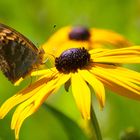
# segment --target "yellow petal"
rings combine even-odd
[[[42,89],[41,89],[35,93],[33,97],[32,97],[26,101],[24,102],[20,105],[18,107],[14,113],[13,118],[12,116],[11,129],[15,129],[15,135],[17,140],[19,136],[19,132],[22,124],[25,119],[35,112],[46,99],[55,89],[55,82],[58,80],[53,80],[48,83],[43,85]]]
[[[86,81],[91,85],[95,92],[97,97],[98,97],[98,98],[101,108],[103,108],[105,103],[105,92],[104,85],[92,74],[88,71],[86,70],[79,70],[79,72],[85,81]]]
[[[70,79],[71,75],[72,74],[61,74],[63,75],[59,75],[58,78],[57,84],[54,86],[59,87],[64,84]]]
[[[21,114],[20,115],[22,116],[22,120],[21,118],[20,121],[18,123],[17,127],[15,129],[15,136],[16,140],[20,139],[19,138],[19,133],[21,126],[23,122],[27,117],[31,115],[31,111],[29,110],[31,110],[33,105],[31,103],[31,105],[25,108],[24,111],[23,110]]]
[[[49,80],[45,78],[42,79],[41,79],[30,86],[21,91],[13,96],[3,103],[3,104],[0,109],[0,119],[4,118],[7,113],[15,106],[20,103],[28,99],[29,98],[31,98],[34,94],[36,92],[42,88],[44,82],[45,83]]]
[[[55,89],[55,86],[56,80],[57,79],[53,80],[47,83],[48,84],[44,83],[41,88],[37,91],[34,91],[34,95],[27,100],[20,104],[16,110],[14,114],[12,120],[11,127],[13,130],[16,126],[16,121],[18,120],[21,113],[24,109],[25,108],[29,105],[33,103],[35,105],[32,107],[36,108],[42,104],[42,100],[43,102],[45,99],[45,97],[47,97],[49,93]]]
[[[14,86],[18,86],[23,80],[22,76],[19,80],[14,83]]]
[[[45,51],[45,55],[48,56],[50,56],[47,54],[55,55],[55,57],[57,53],[61,47],[61,45],[69,40],[68,37],[68,35],[71,30],[71,26],[68,26],[60,29],[51,36],[47,41],[47,42],[42,45],[43,50]]]
[[[135,54],[139,54],[140,52],[139,53],[140,49],[140,46],[133,46],[129,47],[115,49],[103,49],[106,50],[100,53],[96,54],[96,57],[105,56],[115,55],[124,54],[132,54],[130,53]]]
[[[91,56],[91,58],[92,58],[94,62],[107,63],[140,63],[140,46],[131,46],[133,47],[122,48],[120,49],[106,50],[102,52],[97,53]]]
[[[111,69],[98,67],[98,71],[100,71],[102,73],[106,74],[108,78],[109,77],[114,78],[114,81],[117,80],[121,82],[122,82],[122,85],[124,83],[127,88],[127,84],[130,89],[132,86],[132,89],[136,89],[134,90],[139,91],[140,89],[140,87],[132,82],[131,82],[130,78],[129,78],[125,75],[123,75],[123,70],[121,75],[120,72],[121,74],[121,69],[119,72],[114,69]],[[116,68],[117,70],[117,67]]]
[[[117,69],[120,73],[124,75],[128,78],[129,78],[130,81],[139,85],[140,85],[140,73],[133,70],[125,69],[127,68],[118,67]]]
[[[41,90],[35,91],[34,90],[34,95],[27,100],[22,103],[19,105],[14,113],[12,121],[11,129],[12,127],[12,129],[15,128],[16,122],[15,120],[19,120],[18,119],[21,113],[24,109],[25,107],[26,109],[26,106],[30,105],[33,101],[34,103],[34,100],[38,98],[39,95],[37,95],[41,92],[42,92],[43,87],[46,87],[46,84],[43,84],[41,88],[39,89]]]
[[[85,47],[83,48],[89,49],[89,42],[85,41],[76,41],[70,40],[64,43],[60,46],[59,47],[59,48],[55,54],[56,57],[58,57],[62,54],[61,53],[68,49],[73,48],[80,48]]]
[[[86,83],[78,73],[74,73],[74,75],[73,73],[71,78],[72,88],[72,92],[77,105],[84,119],[90,119],[90,112],[91,98],[91,94],[89,88]]]
[[[91,40],[93,40],[95,45],[97,44],[95,43],[105,44],[109,44],[113,45],[117,47],[124,47],[131,46],[131,43],[125,38],[121,35],[115,32],[108,30],[93,28],[89,31],[91,31]]]
[[[44,75],[48,76],[52,75],[52,73],[56,72],[56,69],[55,68],[51,68],[51,69],[40,70],[34,71],[31,73],[31,76],[37,76]]]
[[[102,52],[105,52],[109,50],[110,49],[100,48],[94,48],[96,49],[92,49],[88,52],[94,57],[95,56],[96,57],[101,53],[102,55]]]
[[[129,56],[119,57],[120,56],[114,57],[105,57],[93,59],[95,61],[93,62],[107,63],[131,63],[135,64],[140,63],[140,57],[135,56],[131,55],[127,55]]]
[[[112,74],[117,75],[119,74],[119,77],[124,77],[125,79],[126,80],[137,85],[140,85],[140,73],[137,72],[133,70],[129,70],[129,69],[117,66],[104,64],[95,64],[97,65],[95,66],[99,65],[98,66],[106,68],[109,73],[111,72]]]
[[[89,29],[89,31],[91,35],[89,39],[90,40],[84,41],[70,40],[69,38],[69,34],[72,30],[73,28],[72,26],[68,26],[60,29],[51,36],[46,43],[43,44],[42,47],[44,49],[46,57],[51,58],[49,59],[54,60],[54,56],[57,57],[65,50],[68,49],[75,47],[84,47],[89,50],[91,49],[105,46],[107,44],[112,45],[116,47],[123,47],[130,46],[131,44],[130,42],[126,40],[123,36],[117,33],[108,30],[98,29],[94,29],[96,28]]]
[[[113,72],[112,73],[110,69],[109,72],[107,68],[95,67],[97,68],[93,67],[95,68],[90,71],[95,74],[99,80],[100,80],[108,87],[112,90],[115,91],[115,92],[120,94],[120,95],[128,97],[133,99],[140,100],[140,87],[137,85],[131,82],[124,76],[125,77],[120,76],[116,71],[115,75],[114,72]],[[112,70],[113,71],[113,68]]]

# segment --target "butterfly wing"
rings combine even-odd
[[[1,24],[0,25],[0,68],[6,77],[13,83],[14,83],[22,77],[24,78],[30,71],[40,63],[41,63],[41,58],[42,58],[41,54],[34,44],[30,41],[24,36],[15,30],[5,25]]]

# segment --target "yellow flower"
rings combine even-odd
[[[140,63],[140,46],[134,46],[130,47],[110,50],[110,49],[97,48],[89,51],[84,48],[72,48],[64,51],[59,57],[55,58],[55,67],[49,69],[39,70],[31,73],[31,76],[40,76],[40,78],[34,83],[7,100],[0,108],[0,119],[4,118],[9,111],[14,107],[18,105],[13,115],[11,125],[11,129],[14,129],[16,138],[17,140],[19,137],[19,131],[24,120],[29,116],[38,110],[41,105],[47,98],[51,94],[57,91],[60,87],[60,86],[64,85],[66,90],[68,91],[70,85],[71,86],[74,99],[84,119],[90,119],[91,92],[89,86],[89,85],[93,88],[96,95],[100,104],[101,108],[103,108],[105,103],[105,91],[104,86],[105,86],[119,94],[133,99],[140,100],[140,73],[135,71],[124,68],[117,64],[124,63]]]
[[[46,51],[44,52],[49,52],[50,54],[54,54],[58,57],[63,51],[64,50],[74,47],[78,47],[80,48],[84,46],[86,49],[90,50],[90,49],[102,47],[102,48],[106,46],[107,47],[111,46],[118,47],[127,47],[131,45],[131,43],[121,35],[112,31],[108,30],[94,28],[90,28],[90,29],[80,26],[75,27],[69,26],[67,26],[60,29],[49,38],[48,41],[41,47]],[[51,57],[51,56],[46,53],[46,57],[52,58]]]

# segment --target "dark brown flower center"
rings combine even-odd
[[[55,59],[55,65],[58,71],[64,73],[76,72],[78,70],[76,69],[81,69],[88,65],[90,61],[90,55],[86,49],[84,48],[72,48],[70,49],[69,49],[63,52],[60,56]]]
[[[84,27],[76,27],[72,29],[72,30],[69,34],[69,39],[74,40],[81,41],[85,41],[89,40],[90,36],[90,33],[88,29]]]

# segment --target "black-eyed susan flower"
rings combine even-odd
[[[50,54],[54,54],[58,57],[63,51],[64,50],[72,48],[74,46],[80,48],[83,46],[88,50],[95,48],[104,47],[112,46],[117,47],[123,47],[130,46],[131,44],[130,42],[121,35],[115,32],[108,30],[94,28],[90,28],[90,29],[80,26],[73,27],[71,26],[67,26],[60,29],[49,38],[48,41],[41,47],[46,51],[44,52],[49,52]],[[46,54],[47,56],[47,57],[51,58],[51,56]]]
[[[14,107],[18,105],[13,115],[11,124],[11,128],[15,130],[15,135],[17,140],[19,137],[19,131],[24,120],[29,116],[38,110],[41,105],[47,98],[51,94],[55,92],[63,85],[64,85],[67,91],[70,85],[71,86],[74,99],[84,119],[90,119],[91,94],[89,86],[93,88],[96,95],[99,101],[101,107],[103,108],[105,104],[105,91],[104,86],[114,91],[119,94],[133,99],[140,100],[140,73],[135,71],[124,68],[116,64],[125,63],[140,63],[140,46],[135,46],[131,47],[110,50],[110,49],[97,48],[89,51],[84,48],[72,48],[64,51],[60,56],[55,58],[55,67],[48,69],[40,70],[32,72],[30,76],[35,76],[39,75],[41,77],[37,81],[28,87],[16,94],[10,98],[1,106],[0,111],[0,119],[4,118],[9,111]]]

